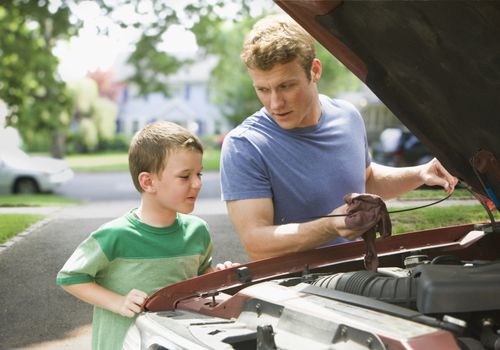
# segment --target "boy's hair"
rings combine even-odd
[[[246,38],[240,55],[247,67],[251,69],[270,70],[277,64],[286,64],[298,58],[300,64],[305,71],[307,78],[311,80],[311,66],[316,54],[314,44],[314,39],[300,26],[288,16],[280,15],[275,15],[266,17],[256,22]]]
[[[138,177],[141,172],[146,172],[160,174],[163,170],[172,151],[180,149],[185,149],[199,152],[203,154],[203,147],[199,139],[194,135],[184,128],[174,123],[166,121],[157,121],[147,125],[135,134],[130,145],[128,155],[129,167],[134,185],[140,193],[144,192],[139,183]]]

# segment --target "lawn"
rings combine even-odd
[[[402,201],[409,200],[438,200],[445,197],[447,194],[441,189],[421,189],[409,192],[397,198]],[[474,197],[468,190],[461,188],[456,188],[452,195],[449,199],[474,199]]]
[[[78,154],[65,156],[65,159],[73,170],[77,172],[100,172],[123,171],[128,171],[128,157],[127,153],[101,153],[99,154]],[[203,157],[203,165],[205,171],[218,171],[219,169],[220,149],[205,149]]]
[[[35,195],[0,195],[0,207],[60,207],[70,205],[78,204],[79,200],[71,199],[62,196],[46,194],[37,194]],[[25,214],[0,214],[0,245],[12,237],[21,232],[33,224],[45,218],[43,215]]]
[[[0,195],[0,207],[35,207],[50,206],[57,207],[74,204],[78,204],[80,202],[78,200],[72,199],[62,196],[47,194],[37,194],[35,195]]]
[[[44,219],[44,215],[20,214],[0,214],[0,244],[2,244],[14,236],[28,228],[30,226],[43,219]]]
[[[484,208],[479,204],[477,205],[456,205],[445,207],[431,207],[410,211],[390,214],[393,230],[393,234],[398,234],[406,232],[422,230],[462,224],[489,222],[489,218]],[[497,211],[494,215],[496,221],[500,220],[500,216]],[[389,212],[393,209],[402,209],[400,208],[388,208]]]

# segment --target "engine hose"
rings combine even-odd
[[[495,350],[500,350],[500,335],[496,334],[491,327],[485,326],[482,330],[480,338],[481,342],[486,348],[486,349]]]
[[[410,277],[395,277],[383,275],[372,271],[354,271],[356,272],[340,273],[320,278],[313,282],[312,285],[344,292],[368,297],[405,307],[415,309],[416,305],[417,279]]]

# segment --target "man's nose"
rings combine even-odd
[[[276,111],[274,110],[279,110],[284,104],[284,100],[283,96],[280,92],[276,91],[272,91],[274,92],[271,92],[271,110]]]

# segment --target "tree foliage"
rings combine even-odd
[[[10,113],[8,124],[15,126],[19,129],[25,141],[29,142],[37,134],[44,134],[50,137],[54,137],[69,125],[68,115],[71,104],[71,99],[64,82],[58,79],[56,72],[58,65],[58,61],[51,51],[57,39],[65,38],[75,33],[76,29],[69,21],[70,10],[63,5],[53,10],[47,1],[33,1],[13,0],[0,3],[0,98],[6,102],[9,107]]]

